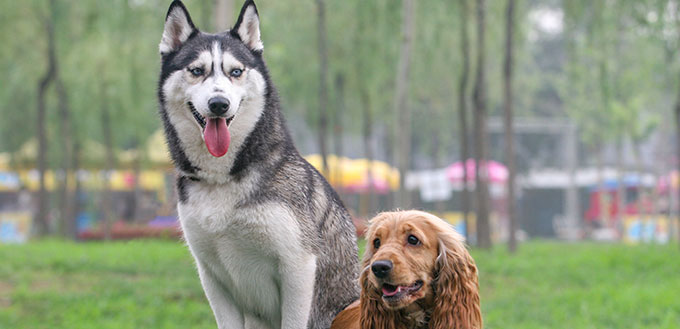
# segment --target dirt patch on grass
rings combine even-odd
[[[38,293],[45,292],[72,292],[85,291],[98,284],[102,281],[102,278],[96,276],[79,273],[65,274],[56,275],[55,273],[47,272],[39,272],[32,275],[29,286],[30,291]]]
[[[11,284],[7,282],[0,281],[0,308],[5,308],[11,306],[12,301],[10,297],[12,293],[14,290],[14,286]]]

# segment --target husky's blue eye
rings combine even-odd
[[[236,68],[238,69],[232,69],[229,74],[233,77],[240,77],[242,75],[243,71],[244,70],[240,69]]]
[[[195,76],[197,77],[203,75],[204,72],[202,68],[191,68],[193,69],[189,69],[190,73]]]

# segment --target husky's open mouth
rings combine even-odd
[[[198,112],[192,102],[187,102],[193,116],[202,129],[203,139],[210,154],[216,157],[220,157],[226,154],[228,150],[230,142],[230,137],[229,128],[228,128],[234,117],[227,118],[221,117],[212,117],[206,118]]]
[[[192,102],[188,102],[188,106],[189,106],[191,112],[195,119],[201,127],[203,129],[205,128],[206,124],[205,118],[196,110]]]

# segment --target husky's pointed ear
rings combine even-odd
[[[263,51],[263,45],[260,38],[259,15],[255,4],[253,0],[247,0],[243,6],[237,21],[231,32],[233,35],[243,41],[251,50],[259,52]]]
[[[166,16],[165,24],[159,48],[161,54],[166,54],[178,50],[184,42],[186,42],[192,35],[198,31],[195,27],[192,21],[188,11],[182,2],[178,0],[174,0],[170,6]]]

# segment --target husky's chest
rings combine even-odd
[[[283,205],[272,202],[246,207],[239,206],[246,196],[238,192],[246,190],[241,186],[213,185],[195,184],[189,188],[187,202],[180,204],[178,208],[184,234],[192,253],[197,260],[212,272],[235,302],[245,311],[254,314],[275,326],[281,320],[281,277],[278,267],[283,258],[288,259],[307,253],[298,242],[300,230],[290,210]]]

